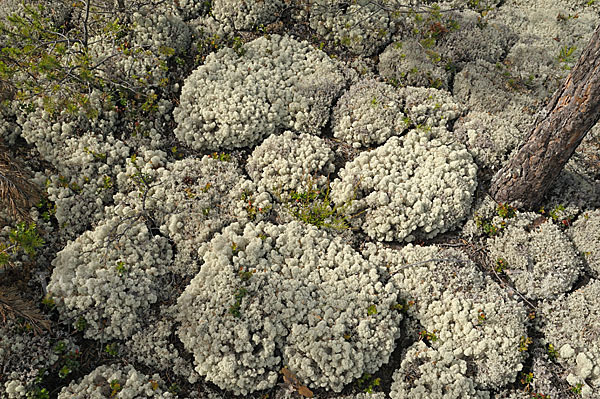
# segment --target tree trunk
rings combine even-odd
[[[559,90],[554,95],[533,129],[510,160],[494,177],[489,191],[491,196],[498,202],[508,202],[519,207],[531,209],[539,205],[546,191],[558,175],[588,131],[600,120],[600,26],[598,26],[585,50]]]

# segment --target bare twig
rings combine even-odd
[[[31,326],[35,334],[41,334],[45,330],[50,331],[50,321],[46,319],[44,315],[40,312],[32,302],[22,299],[19,294],[18,288],[13,287],[0,286],[0,321],[5,324],[8,319],[14,319],[21,317],[27,321]]]
[[[22,165],[10,157],[7,149],[0,140],[0,204],[4,204],[11,211],[15,217],[26,219],[29,209],[41,200],[41,194],[38,188],[28,180],[28,177]]]

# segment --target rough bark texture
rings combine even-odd
[[[590,42],[562,86],[553,96],[541,117],[536,121],[536,125],[507,164],[494,176],[490,190],[491,195],[497,202],[508,202],[519,207],[531,209],[540,203],[546,191],[558,175],[588,131],[593,127],[600,118],[600,25],[595,31]]]

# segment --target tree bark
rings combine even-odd
[[[539,205],[544,195],[587,133],[600,120],[600,26],[598,26],[585,50],[559,90],[554,95],[537,121],[533,129],[510,160],[494,177],[489,191],[491,196],[498,202],[507,202],[521,208],[532,209]]]

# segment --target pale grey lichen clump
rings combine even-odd
[[[399,369],[394,372],[390,395],[390,399],[489,399],[490,395],[487,391],[478,390],[476,385],[471,378],[467,376],[468,365],[465,360],[456,358],[450,353],[445,353],[439,350],[429,347],[423,341],[418,341],[410,347],[404,356]]]
[[[211,238],[213,234],[235,220],[240,223],[262,220],[267,214],[271,206],[271,196],[264,190],[258,190],[255,184],[246,178],[234,159],[219,161],[217,153],[214,157],[206,155],[200,159],[188,158],[170,163],[161,167],[164,154],[146,150],[135,163],[128,159],[126,171],[119,176],[119,181],[127,182],[142,175],[146,176],[148,187],[140,186],[141,191],[147,190],[142,203],[139,190],[131,190],[127,196],[114,196],[120,200],[129,204],[140,212],[146,210],[162,233],[174,242],[177,252],[173,269],[184,274],[195,273],[197,269],[197,247]]]
[[[81,316],[87,325],[84,332],[84,337],[104,340],[126,338],[139,328],[144,317],[144,311],[157,301],[161,283],[160,277],[165,274],[172,257],[172,250],[166,238],[152,235],[141,216],[127,209],[115,210],[116,214],[98,225],[95,229],[84,233],[59,252],[53,262],[54,269],[48,288],[62,315],[72,320],[72,324],[77,324]]]
[[[338,391],[365,372],[372,373],[388,360],[394,346],[394,341],[399,335],[400,313],[392,309],[396,299],[392,286],[383,282],[381,273],[339,238],[333,238],[316,227],[295,222],[279,226],[261,222],[243,227],[235,222],[199,249],[205,263],[178,300],[180,326],[177,332],[185,347],[194,354],[196,371],[221,388],[240,394],[271,387],[276,383],[278,370],[285,365],[306,385]]]
[[[380,244],[368,244],[363,254],[368,260],[386,269],[391,276],[391,281],[398,291],[398,300],[407,303],[414,300],[414,305],[408,307],[408,313],[417,320],[427,332],[435,334],[436,339],[431,341],[431,345],[439,354],[432,352],[434,362],[437,356],[443,357],[454,376],[444,378],[450,378],[470,386],[466,378],[471,379],[475,388],[483,390],[500,388],[514,381],[526,355],[519,350],[520,338],[526,335],[527,314],[525,307],[493,281],[484,277],[473,262],[468,260],[464,254],[454,250],[443,250],[435,246],[419,247],[410,244],[400,250],[385,248]],[[400,384],[396,388],[401,392],[416,394],[434,391],[441,392],[444,383],[425,372],[418,385]],[[409,360],[401,373],[408,373]],[[463,369],[465,361],[468,366],[468,373]]]
[[[172,13],[165,4],[151,9],[147,7],[141,7],[135,10],[132,15],[132,29],[123,37],[110,30],[105,30],[90,38],[89,52],[93,62],[97,67],[97,74],[108,81],[117,83],[134,91],[144,91],[145,95],[153,94],[150,88],[167,87],[169,76],[168,60],[171,56],[180,54],[188,49],[192,38],[190,29],[176,13]]]
[[[383,77],[404,86],[431,87],[449,89],[454,74],[469,62],[481,59],[494,63],[499,60],[510,47],[514,39],[507,27],[500,23],[490,21],[479,13],[468,10],[443,13],[438,20],[417,18],[406,21],[407,26],[396,34],[393,41],[379,57],[379,72]]]
[[[476,184],[476,168],[471,156],[461,144],[452,143],[447,131],[441,127],[428,130],[412,130],[402,137],[392,137],[383,145],[371,151],[365,151],[352,161],[347,163],[331,186],[331,198],[338,204],[350,203],[346,212],[350,214],[362,213],[353,219],[371,238],[382,241],[411,241],[417,238],[431,238],[456,226],[468,214]]]
[[[581,262],[576,251],[568,237],[549,219],[535,227],[533,222],[540,216],[533,213],[519,213],[516,219],[511,220],[500,236],[488,239],[487,243],[492,261],[504,259],[503,271],[514,284],[515,288],[529,298],[538,299],[553,296],[568,291],[578,278],[582,268]]]
[[[457,100],[463,103],[472,111],[487,112],[499,115],[505,115],[509,113],[520,121],[527,122],[533,117],[529,115],[534,113],[540,100],[533,97],[525,90],[510,90],[511,83],[518,86],[519,82],[510,80],[510,76],[506,76],[501,64],[493,64],[483,60],[477,60],[467,64],[455,77],[453,93]],[[524,108],[529,112],[524,113]],[[519,111],[524,115],[518,115]]]
[[[162,398],[166,399],[178,397],[171,393],[163,391],[165,383],[160,376],[156,374],[149,376],[138,371],[131,365],[103,365],[98,367],[78,381],[74,381],[60,391],[58,395],[58,399],[65,399],[77,397],[81,397],[98,399],[115,396],[119,398]]]
[[[103,135],[113,134],[118,126],[118,115],[114,109],[108,110],[101,91],[95,89],[88,95],[90,107],[99,112],[97,118],[89,118],[83,110],[79,110],[74,115],[69,113],[66,109],[59,111],[56,115],[52,115],[45,110],[43,100],[40,98],[34,101],[35,109],[31,112],[17,112],[17,123],[21,128],[21,136],[30,144],[34,145],[43,158],[55,165],[60,165],[64,158],[63,147],[67,139],[81,136],[85,132],[93,132]]]
[[[63,145],[56,145],[61,160],[55,163],[59,172],[46,175],[38,174],[37,178],[47,187],[48,199],[56,203],[56,211],[55,216],[64,234],[69,238],[73,238],[80,234],[106,217],[106,208],[112,201],[113,195],[116,190],[115,177],[122,169],[122,165],[131,150],[123,141],[116,139],[111,135],[104,137],[90,133],[86,133],[79,137],[72,137],[65,140]]]
[[[446,24],[448,32],[442,32],[437,40],[434,49],[446,60],[460,66],[475,60],[482,59],[492,63],[499,61],[512,46],[517,38],[512,31],[511,25],[506,25],[480,13],[469,10],[454,12],[449,12],[445,18],[453,21],[458,27],[453,29],[452,24]],[[483,6],[481,0],[478,5]]]
[[[583,255],[586,264],[589,268],[591,273],[596,277],[600,276],[600,210],[593,210],[595,211],[585,213],[578,218],[567,232],[578,251]]]
[[[268,38],[262,37],[244,45],[244,55],[239,55],[233,48],[226,48],[209,55],[204,64],[197,69],[186,79],[181,93],[180,104],[173,112],[177,126],[175,133],[178,138],[194,149],[205,150],[229,149],[256,145],[267,136],[280,130],[289,129],[312,134],[318,134],[329,118],[329,108],[346,84],[342,66],[332,60],[323,52],[315,49],[306,42],[299,42],[287,36],[272,35]]]
[[[479,166],[484,166],[490,168],[499,168],[508,158],[511,152],[517,147],[524,135],[522,131],[516,128],[510,121],[503,117],[495,116],[487,112],[473,111],[458,119],[454,126],[453,132],[456,136],[467,148],[472,155]]]
[[[437,55],[426,52],[418,42],[406,40],[407,41],[398,41],[389,45],[379,57],[378,71],[380,75],[387,79],[398,83],[405,86],[414,86],[443,88],[447,89],[449,85],[450,76],[449,72],[445,69]]]
[[[380,5],[373,2],[355,2],[349,3],[344,1],[316,0],[310,6],[310,12],[309,23],[311,28],[326,39],[345,46],[351,53],[366,56],[372,55],[381,47],[389,43],[392,34],[395,30],[395,24],[388,10]]]
[[[30,374],[30,381],[37,374],[38,370],[53,365],[59,358],[59,354],[53,350],[53,346],[47,334],[38,335],[31,332],[26,332],[20,331],[19,324],[15,320],[8,319],[0,325],[0,365],[0,371],[8,376],[14,373],[14,378],[26,376]],[[24,382],[13,381],[15,382],[6,381],[5,386],[10,397],[11,391],[15,391],[15,397],[19,397],[16,393],[16,387]],[[64,344],[67,351],[75,346],[69,339],[65,339]],[[9,388],[14,385],[14,389]]]
[[[305,133],[297,134],[290,131],[286,131],[280,135],[272,135],[267,138],[258,146],[254,150],[247,160],[246,167],[247,172],[255,183],[276,195],[280,195],[285,192],[295,191],[299,192],[309,189],[322,188],[327,184],[329,174],[334,171],[334,152],[330,149],[322,138]]]
[[[149,317],[146,321],[146,326],[135,333],[125,341],[123,355],[130,361],[137,362],[153,369],[154,370],[163,372],[167,371],[183,377],[188,381],[193,384],[197,382],[199,378],[198,374],[194,370],[192,362],[183,358],[171,339],[175,327],[171,311],[174,307],[170,307],[167,311],[164,311],[157,315]]]
[[[545,300],[540,307],[544,323],[541,328],[547,342],[552,343],[557,350],[559,355],[557,361],[566,368],[568,373],[567,382],[571,385],[582,384],[582,398],[597,398],[597,393],[600,388],[600,342],[599,338],[600,324],[600,307],[598,299],[600,295],[600,281],[593,279],[587,285],[568,294],[563,294],[553,300]]]
[[[250,30],[257,26],[270,23],[274,21],[285,6],[284,0],[272,0],[268,1],[258,0],[213,0],[212,5],[212,13],[215,18],[234,27],[237,30]]]
[[[405,100],[405,112],[411,121],[418,126],[437,127],[443,127],[450,128],[449,124],[456,119],[462,114],[464,107],[459,101],[455,100],[450,92],[433,88],[413,87],[406,87],[400,91]]]
[[[189,49],[189,45],[191,41],[191,32],[189,28],[179,16],[170,12],[163,5],[156,8],[142,8],[133,12],[133,28],[135,44],[145,48],[158,49],[160,55],[160,50],[167,47],[173,50],[173,54],[181,54]],[[170,52],[163,52],[161,59],[166,59]]]
[[[332,112],[332,130],[335,137],[351,145],[356,148],[382,144],[391,136],[402,134],[408,126],[406,116],[403,112],[404,101],[399,91],[388,84],[371,79],[365,79],[352,86],[338,101]]]

